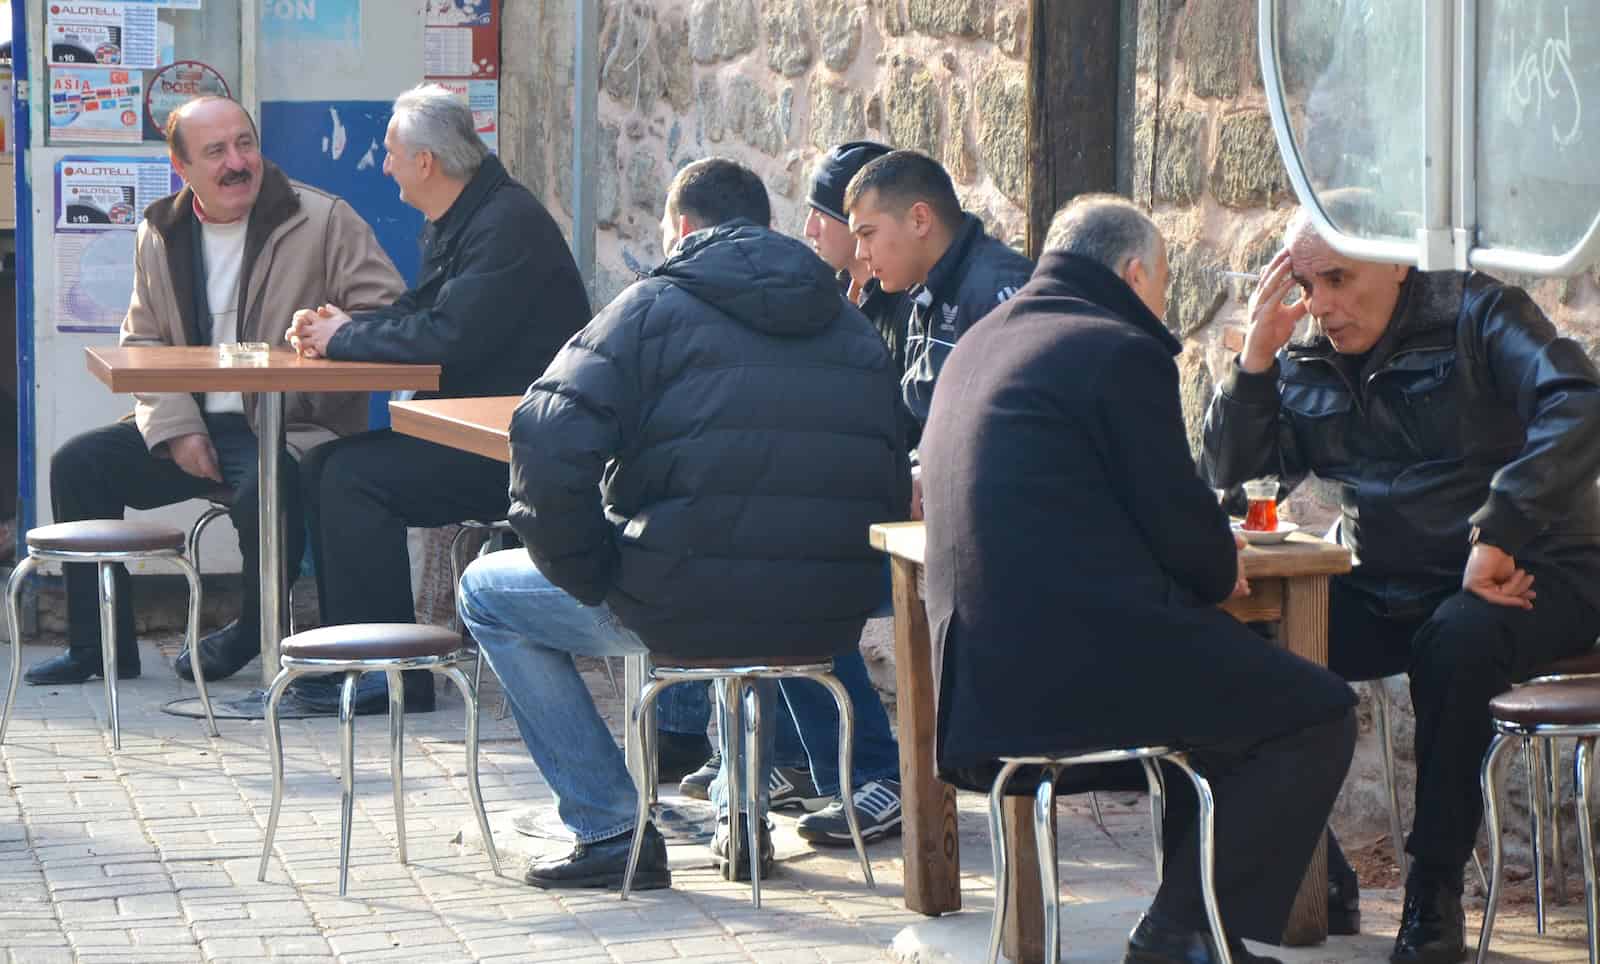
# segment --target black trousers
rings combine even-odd
[[[187,474],[168,458],[153,456],[133,422],[125,421],[77,435],[64,444],[52,457],[50,479],[52,515],[57,522],[123,518],[126,508],[151,509],[204,496],[218,488],[215,482]],[[243,415],[207,415],[205,419],[225,480],[237,491],[229,516],[240,538],[243,586],[240,620],[246,627],[259,626],[259,584],[257,442]],[[96,566],[85,564],[64,565],[68,607],[69,647],[97,660],[101,651]],[[297,571],[305,543],[296,462],[285,450],[281,460],[280,481],[286,532],[284,556],[290,571]],[[139,666],[131,581],[124,567],[117,566],[117,638],[118,665],[125,670]]]
[[[1348,680],[1367,680],[1408,673],[1416,716],[1415,752],[1416,766],[1415,819],[1405,849],[1424,868],[1457,881],[1472,851],[1482,816],[1480,768],[1493,733],[1487,703],[1546,663],[1591,647],[1600,629],[1600,615],[1557,570],[1529,565],[1537,595],[1531,611],[1499,606],[1468,592],[1442,588],[1434,605],[1407,604],[1407,612],[1393,612],[1382,597],[1362,583],[1343,576],[1332,580],[1330,602],[1330,668]]]
[[[367,622],[411,622],[415,621],[406,527],[435,527],[471,520],[503,520],[509,508],[509,465],[383,429],[351,436],[315,448],[307,457],[301,473],[318,584],[323,626]]]
[[[1354,710],[1344,710],[1334,719],[1266,739],[1211,746],[1189,751],[1190,762],[1209,782],[1215,799],[1216,884],[1220,908],[1229,936],[1276,944],[1280,942],[1296,893],[1348,769],[1357,735]],[[1170,921],[1198,931],[1208,929],[1199,874],[1199,801],[1188,778],[1174,767],[1163,764],[1166,792],[1163,877],[1150,910]]]

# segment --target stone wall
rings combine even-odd
[[[711,154],[734,157],[763,175],[774,203],[775,228],[799,234],[805,217],[804,196],[813,159],[835,143],[866,137],[931,153],[950,168],[965,207],[983,217],[993,233],[1020,246],[1025,231],[1023,204],[1026,199],[1026,4],[1020,0],[603,0],[599,49],[602,92],[598,157],[597,308],[661,258],[659,224],[667,186],[678,168]],[[565,225],[570,223],[572,16],[570,0],[505,0],[502,150],[511,170],[529,184]]]
[[[1295,204],[1272,134],[1257,56],[1256,0],[1138,0],[1135,137],[1130,182],[1134,198],[1152,209],[1170,244],[1172,268],[1167,324],[1185,339],[1186,349],[1180,361],[1185,412],[1191,427],[1191,442],[1198,448],[1198,426],[1217,374],[1242,344],[1249,287],[1219,274],[1226,270],[1253,272],[1262,268],[1279,248],[1281,231]],[[1571,280],[1506,278],[1524,285],[1561,330],[1581,342],[1592,356],[1600,352],[1600,267]],[[1362,742],[1335,820],[1361,840],[1387,831],[1378,746],[1372,726],[1371,695],[1363,685]],[[1393,679],[1386,686],[1398,713],[1391,714],[1406,826],[1410,826],[1413,721],[1404,680]],[[1313,483],[1290,506],[1290,516],[1320,532],[1333,519],[1334,505]],[[1342,0],[1329,0],[1293,14],[1307,19],[1290,27],[1297,30],[1339,23]],[[1513,788],[1513,833],[1524,833],[1524,781],[1519,771],[1506,785]]]

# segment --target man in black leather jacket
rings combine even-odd
[[[1415,823],[1405,846],[1412,857],[1400,930],[1391,959],[1397,962],[1454,962],[1464,956],[1461,880],[1482,818],[1478,770],[1491,737],[1487,701],[1546,663],[1594,645],[1600,622],[1600,374],[1578,345],[1560,335],[1524,291],[1477,273],[1431,272],[1352,260],[1334,252],[1301,212],[1288,226],[1286,247],[1269,266],[1250,304],[1251,326],[1243,349],[1210,405],[1205,424],[1204,469],[1214,487],[1231,487],[1251,478],[1276,474],[1289,488],[1311,473],[1339,488],[1341,539],[1357,556],[1354,572],[1331,581],[1329,666],[1349,680],[1409,674],[1417,722]],[[1290,341],[1297,322],[1309,313],[1314,331],[1308,341]],[[1352,886],[1332,908],[1348,915],[1356,908]],[[1361,199],[1346,199],[1339,220],[1360,216]],[[1283,304],[1298,285],[1304,298]]]

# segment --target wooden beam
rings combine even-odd
[[[1117,142],[1120,77],[1121,5],[1105,0],[1031,0],[1029,32],[1028,220],[1027,243],[1029,257],[1037,258],[1054,211],[1076,195],[1093,192],[1116,192],[1117,180]]]

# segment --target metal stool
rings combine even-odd
[[[218,519],[229,516],[236,494],[232,488],[222,487],[203,497],[209,502],[209,507],[195,520],[190,529],[188,537],[188,555],[197,570],[201,570],[199,549],[202,536],[207,528]],[[292,635],[297,630],[293,604],[295,579],[291,573],[285,582],[289,606],[289,631]]]
[[[1040,766],[1043,770],[1035,796],[1034,818],[1045,920],[1045,961],[1058,961],[1060,953],[1058,858],[1055,829],[1055,782],[1060,770],[1072,766],[1139,761],[1143,765],[1151,798],[1158,881],[1162,872],[1162,823],[1164,807],[1163,783],[1156,762],[1165,760],[1185,772],[1194,786],[1199,802],[1201,883],[1204,902],[1216,949],[1222,964],[1232,964],[1215,892],[1214,798],[1208,781],[1191,767],[1184,753],[1167,747],[1158,746],[1098,751],[1068,756],[1001,757],[1002,766],[990,791],[989,818],[996,888],[988,957],[990,964],[999,961],[1011,872],[1005,841],[1004,809],[1005,787],[1021,766]]]
[[[400,862],[407,863],[403,789],[404,701],[401,671],[427,669],[452,679],[466,702],[466,745],[468,789],[494,874],[500,875],[499,860],[481,796],[478,774],[478,709],[475,689],[456,663],[470,655],[462,646],[460,635],[446,628],[429,625],[378,623],[325,627],[288,637],[281,642],[280,671],[269,688],[266,709],[267,731],[272,766],[273,796],[257,878],[264,881],[281,807],[283,787],[283,758],[278,703],[288,683],[301,674],[343,672],[339,717],[342,775],[339,895],[346,894],[353,805],[354,704],[357,680],[366,672],[384,672],[388,678],[391,769]]]
[[[201,606],[201,588],[197,570],[184,554],[185,539],[181,529],[153,523],[119,520],[86,520],[33,528],[25,536],[29,552],[12,573],[7,588],[8,613],[12,630],[12,670],[4,708],[0,713],[0,743],[4,736],[21,674],[21,630],[19,598],[27,576],[43,562],[98,564],[103,673],[114,750],[121,750],[117,689],[116,600],[114,566],[134,560],[164,560],[181,569],[189,585],[189,604],[185,639],[188,646],[196,645]],[[218,735],[203,674],[196,668],[195,680],[211,737]]]
[[[629,726],[643,759],[630,762],[637,789],[638,811],[620,899],[627,900],[656,794],[657,775],[656,732],[651,712],[658,694],[669,686],[685,682],[715,681],[728,755],[723,761],[730,812],[728,866],[738,866],[739,846],[733,814],[744,811],[748,838],[752,905],[760,909],[760,829],[764,821],[756,806],[760,796],[758,751],[761,716],[756,691],[750,684],[756,680],[811,679],[823,685],[833,696],[840,715],[839,764],[841,795],[851,835],[869,889],[876,886],[853,804],[852,777],[853,712],[846,689],[833,674],[833,659],[800,662],[687,659],[655,654],[663,664],[651,666],[635,702],[629,709]],[[746,773],[740,775],[741,755]],[[738,734],[745,738],[742,753]]]
[[[1500,786],[1499,765],[1507,750],[1519,742],[1526,748],[1531,740],[1549,741],[1564,737],[1577,739],[1574,773],[1581,860],[1584,872],[1588,954],[1590,964],[1600,964],[1600,936],[1597,932],[1597,915],[1600,911],[1589,800],[1593,778],[1595,741],[1600,735],[1600,678],[1579,678],[1526,684],[1514,688],[1490,701],[1491,715],[1496,734],[1486,754],[1481,773],[1485,812],[1490,834],[1490,886],[1478,948],[1477,961],[1481,964],[1486,960],[1501,888],[1503,867],[1498,802]]]

